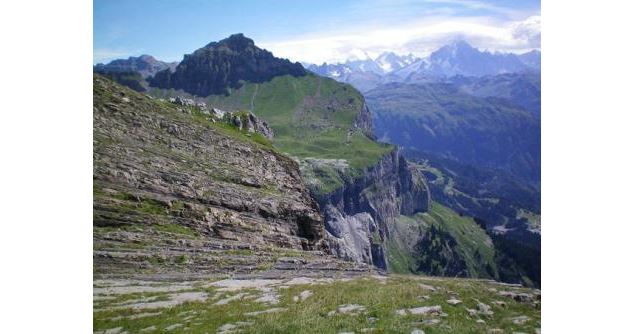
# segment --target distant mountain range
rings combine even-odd
[[[541,78],[539,73],[530,72],[526,73],[512,73],[478,77],[471,77],[457,76],[447,79],[446,82],[453,84],[463,92],[478,97],[495,97],[505,99],[516,105],[525,109],[531,113],[536,118],[540,119],[541,107]]]
[[[398,55],[393,52],[384,52],[374,59],[369,57],[361,60],[351,60],[344,63],[331,64],[325,63],[318,65],[306,63],[303,64],[307,69],[318,74],[335,78],[342,77],[354,72],[374,73],[379,75],[383,75],[405,67],[421,59],[419,59],[411,54],[403,56]]]
[[[449,83],[392,83],[383,85],[366,93],[366,98],[373,116],[375,134],[382,140],[412,150],[432,153],[464,163],[485,168],[501,169],[519,178],[537,184],[540,179],[540,121],[529,112],[506,99],[495,97],[479,97],[466,93],[456,86]]]
[[[152,76],[159,72],[167,69],[174,70],[178,64],[178,62],[164,62],[156,59],[149,55],[142,55],[138,57],[130,57],[127,59],[120,59],[114,60],[106,64],[98,64],[94,66],[94,71],[104,73],[112,73],[137,72],[144,78]]]
[[[327,76],[342,82],[348,82],[363,92],[370,90],[381,84],[396,82],[404,82],[409,83],[437,81],[455,76],[476,77],[515,73],[540,73],[540,51],[536,50],[518,55],[510,53],[493,53],[486,51],[481,51],[462,40],[457,40],[433,52],[427,58],[418,58],[412,55],[401,56],[391,52],[384,53],[374,59],[355,60],[337,64],[331,64],[323,63],[322,65],[304,64],[307,69],[320,75]]]
[[[401,69],[420,60],[411,54],[403,56],[398,55],[392,52],[384,52],[374,59],[369,57],[365,59],[348,61],[344,63],[332,64],[323,63],[322,65],[308,64],[303,64],[308,70],[320,75],[329,77],[339,81],[349,83],[358,89],[363,92],[372,89],[382,82],[384,76],[396,70]]]
[[[539,62],[536,68],[535,54],[528,54],[518,55],[510,53],[491,53],[487,51],[481,51],[473,47],[464,41],[459,40],[447,45],[431,53],[429,57],[420,60],[402,69],[396,71],[392,74],[407,80],[413,75],[417,76],[424,75],[430,77],[450,77],[458,75],[465,76],[481,76],[502,74],[527,72],[539,70]],[[538,51],[538,60],[540,56]]]

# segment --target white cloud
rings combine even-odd
[[[510,52],[522,52],[535,48],[540,48],[540,16],[532,16],[520,21],[502,21],[486,17],[445,17],[440,16],[425,18],[417,21],[389,27],[377,27],[365,30],[361,28],[339,33],[323,33],[290,40],[258,43],[272,52],[277,56],[285,57],[295,61],[302,61],[314,63],[331,62],[341,62],[351,59],[358,59],[360,54],[367,54],[373,57],[384,51],[392,51],[402,54],[412,53],[419,56],[424,56],[453,39],[458,38],[464,39],[476,47],[493,51]]]
[[[518,12],[515,10],[509,8],[493,5],[482,1],[470,0],[426,0],[423,2],[429,3],[451,5],[456,5],[461,6],[468,9],[477,10],[486,10],[491,12],[505,15],[510,16],[516,15]]]
[[[541,16],[532,16],[525,20],[524,21],[512,24],[512,34],[515,39],[523,41],[528,44],[532,48],[540,48],[541,32]]]

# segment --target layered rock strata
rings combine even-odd
[[[297,163],[266,145],[252,140],[241,131],[228,129],[177,111],[176,106],[149,98],[99,76],[94,76],[93,134],[94,208],[93,215],[95,272],[103,274],[131,272],[158,273],[169,270],[197,273],[225,273],[273,270],[290,266],[280,259],[289,258],[300,267],[321,268],[325,270],[343,269],[366,270],[325,255],[324,226],[317,204],[312,200],[301,179]]]

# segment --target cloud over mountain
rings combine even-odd
[[[389,50],[401,54],[413,54],[420,57],[427,55],[452,39],[461,39],[480,49],[504,52],[520,53],[540,48],[540,16],[533,15],[523,19],[501,22],[500,20],[482,17],[445,17],[441,16],[425,18],[418,21],[366,30],[362,28],[336,33],[325,32],[299,38],[262,43],[264,47],[270,50],[278,56],[286,57],[292,60],[314,63],[331,62],[329,63],[342,62],[353,59],[359,59],[361,54],[376,57],[381,53]]]

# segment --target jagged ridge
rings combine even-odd
[[[150,81],[151,85],[159,88],[174,89],[181,89],[188,93],[200,96],[207,96],[213,94],[228,94],[231,90],[242,86],[241,81],[256,82],[266,82],[277,76],[285,75],[302,76],[307,73],[300,63],[293,63],[288,60],[274,57],[269,51],[256,47],[253,40],[245,37],[241,34],[235,34],[218,42],[213,42],[184,57],[174,71],[166,70],[157,73]]]

